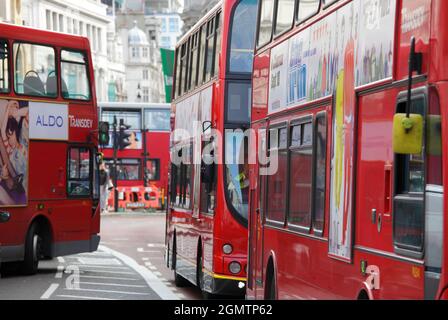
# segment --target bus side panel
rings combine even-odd
[[[429,59],[430,65],[429,80],[430,82],[443,81],[448,81],[448,20],[445,13],[448,12],[448,2],[444,0],[432,0],[431,25],[431,56]]]

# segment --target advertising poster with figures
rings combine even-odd
[[[6,100],[0,99],[0,133],[2,141],[0,145],[0,207],[23,206],[27,206],[28,196],[28,183],[29,121],[29,109],[27,101]]]
[[[272,50],[271,57],[271,73],[269,97],[269,113],[273,113],[333,95],[333,139],[331,161],[330,234],[329,255],[351,261],[353,202],[354,146],[356,110],[355,88],[392,78],[394,46],[394,32],[389,31],[395,29],[396,0],[355,0],[310,26]],[[287,64],[283,63],[285,52],[288,51]],[[287,72],[287,83],[281,82]]]

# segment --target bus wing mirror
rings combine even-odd
[[[428,115],[426,118],[426,150],[429,155],[438,156],[442,156],[441,125],[441,119],[440,115]]]
[[[399,113],[394,116],[393,127],[393,147],[394,153],[407,155],[414,154],[419,154],[422,152],[423,142],[423,117],[419,114],[412,114],[408,115]]]

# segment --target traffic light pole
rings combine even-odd
[[[114,212],[118,212],[118,177],[117,162],[118,144],[117,119],[115,115],[114,117],[113,130],[113,136],[114,164]]]

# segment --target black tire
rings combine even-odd
[[[22,273],[26,275],[35,275],[38,271],[39,259],[40,261],[42,250],[42,239],[39,234],[38,225],[34,223],[30,228],[27,234],[25,245],[25,253],[24,260],[22,263]]]
[[[172,266],[174,278],[174,282],[176,286],[176,287],[180,287],[180,288],[189,286],[191,285],[189,281],[177,273],[177,263],[176,254],[177,256],[176,249],[176,242],[175,237],[173,242],[172,259]]]
[[[275,300],[277,299],[276,294],[276,289],[274,275],[271,275],[271,278],[269,284],[268,291],[269,289],[267,296],[267,300]]]

